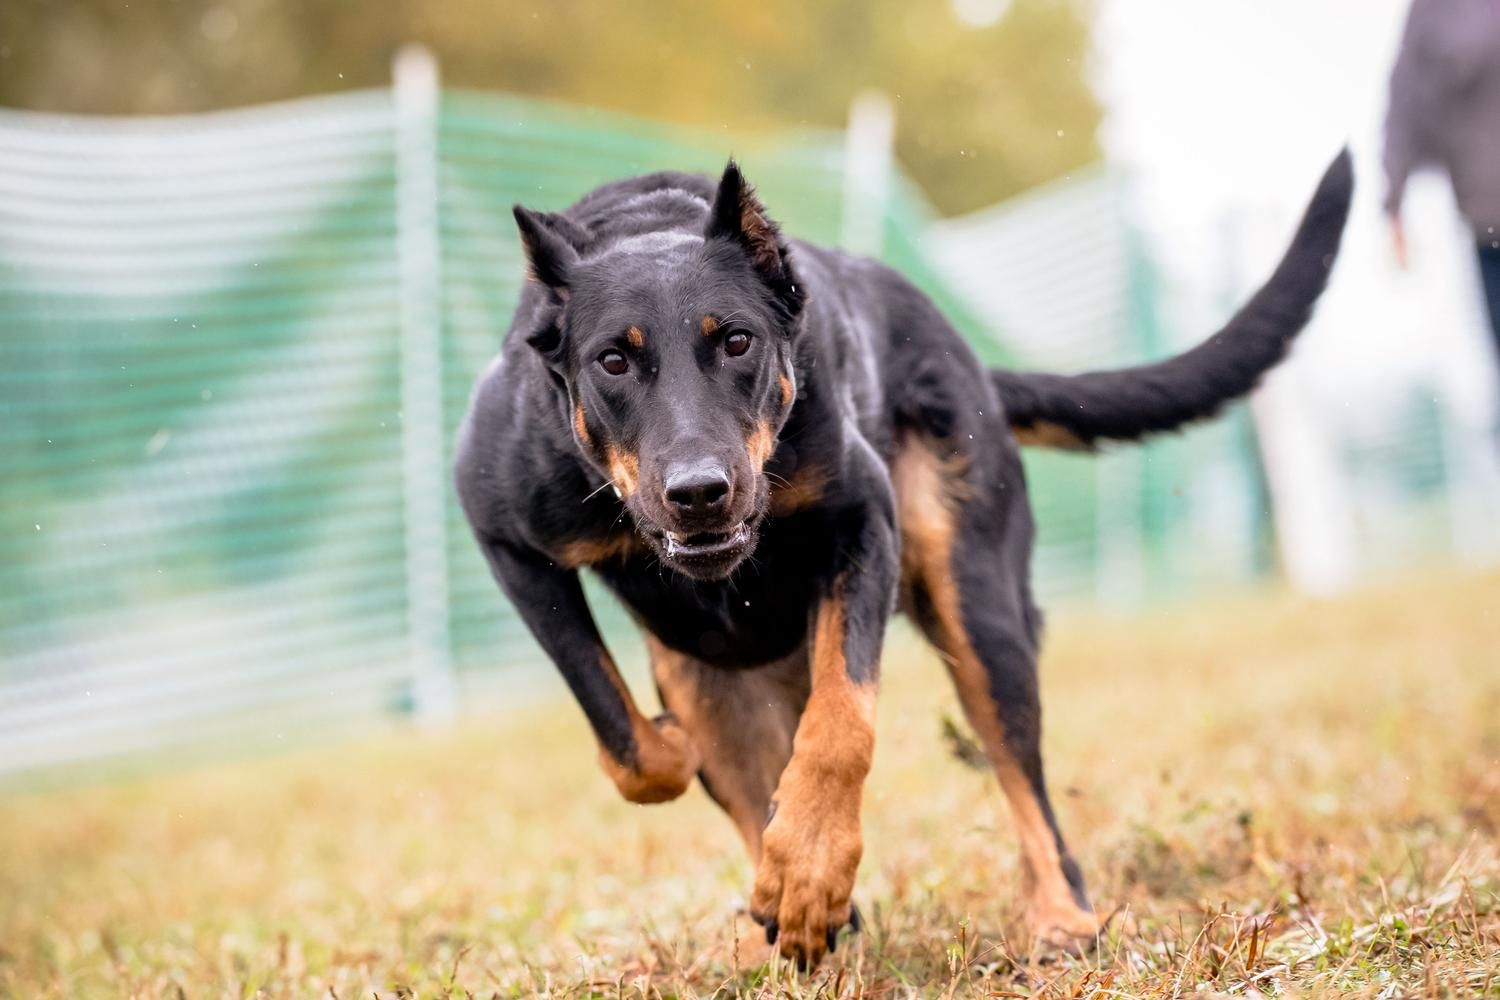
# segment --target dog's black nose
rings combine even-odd
[[[716,464],[699,464],[672,470],[664,477],[664,493],[668,506],[683,515],[700,516],[718,514],[727,505],[730,483],[724,469]]]

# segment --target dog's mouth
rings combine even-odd
[[[753,550],[756,540],[755,526],[746,519],[722,531],[683,533],[661,529],[648,533],[655,543],[664,562],[687,575],[702,579],[716,579],[727,575]]]
[[[663,533],[668,558],[693,558],[719,555],[746,544],[749,540],[750,534],[747,522],[742,521],[729,530],[722,532],[701,532],[682,536],[669,530]]]

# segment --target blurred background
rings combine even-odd
[[[1321,169],[1345,141],[1354,147],[1361,189],[1331,289],[1294,354],[1248,405],[1181,437],[1093,458],[1031,453],[1027,468],[1041,532],[1035,570],[1044,603],[1130,609],[1279,583],[1318,597],[1415,568],[1500,560],[1494,358],[1484,333],[1471,243],[1441,177],[1418,177],[1407,200],[1412,267],[1397,268],[1381,215],[1380,131],[1405,0],[1224,0],[1211,8],[1181,0],[956,0],[620,6],[405,0],[375,5],[327,0],[11,0],[0,6],[0,548],[0,783],[14,786],[278,748],[414,718],[432,721],[561,689],[486,572],[457,511],[446,470],[468,392],[506,330],[522,271],[509,205],[560,209],[603,180],[664,168],[716,171],[734,153],[789,233],[883,257],[928,291],[990,363],[1063,371],[1121,365],[1169,354],[1212,332],[1273,266]],[[597,589],[592,594],[624,660],[639,655],[623,617]]]

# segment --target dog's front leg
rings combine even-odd
[[[576,570],[562,568],[544,557],[501,542],[480,539],[495,578],[518,609],[527,626],[557,667],[583,710],[598,740],[600,764],[625,799],[639,803],[665,802],[681,795],[692,781],[699,767],[698,755],[686,733],[669,714],[650,720],[639,711],[601,638],[586,601]]]
[[[811,692],[795,734],[792,756],[778,783],[762,845],[751,902],[752,913],[766,926],[768,939],[804,967],[814,967],[836,943],[836,934],[851,918],[851,893],[862,852],[861,807],[863,786],[872,761],[879,651],[897,580],[897,542],[885,510],[870,514],[850,548],[840,547],[842,564],[814,611],[811,627]]]

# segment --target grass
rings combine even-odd
[[[471,719],[450,732],[395,731],[354,744],[119,783],[0,799],[0,994],[18,996],[244,997],[739,996],[1359,996],[1500,995],[1500,574],[1430,578],[1329,603],[1276,594],[1171,609],[1143,617],[1057,616],[1044,666],[1049,766],[1059,811],[1100,908],[1120,911],[1100,951],[1088,958],[1043,962],[1022,951],[1015,841],[993,780],[955,761],[941,732],[955,705],[938,662],[902,632],[889,645],[876,765],[866,801],[867,844],[857,892],[869,929],[816,974],[800,976],[783,965],[737,969],[735,934],[751,930],[737,911],[751,876],[729,825],[697,790],[671,806],[628,807],[599,775],[577,710],[562,702],[522,714]]]

